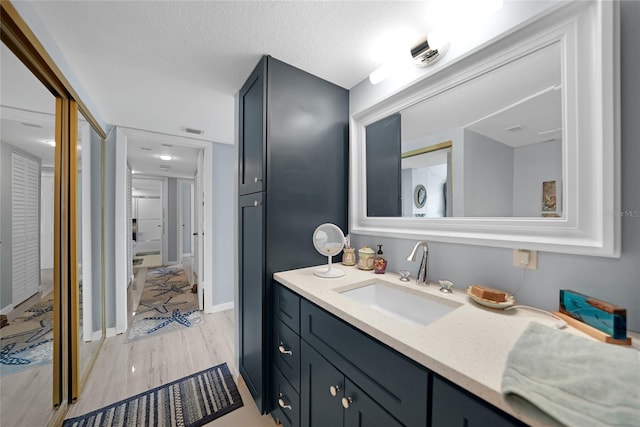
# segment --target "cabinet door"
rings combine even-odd
[[[241,89],[239,95],[239,194],[244,195],[264,191],[264,187],[265,141],[266,116],[265,111],[266,87],[265,83],[266,73],[266,56],[258,64]]]
[[[343,374],[327,361],[305,342],[301,340],[301,397],[301,425],[308,427],[338,427],[343,425],[343,408],[341,402],[343,396],[344,380]]]
[[[344,413],[344,427],[402,427],[403,425],[393,417],[359,388],[348,379],[346,379],[345,390],[343,399]]]
[[[259,409],[264,413],[268,402],[266,398],[268,355],[267,344],[265,339],[268,335],[266,329],[267,325],[264,319],[263,300],[266,296],[264,269],[263,193],[258,193],[253,195],[243,196],[239,199],[239,285],[239,331],[240,335],[239,344],[239,370]]]
[[[439,378],[434,376],[432,396],[433,396],[432,407],[432,427],[482,427],[486,426],[499,427],[503,427],[524,426],[524,424],[477,399]]]

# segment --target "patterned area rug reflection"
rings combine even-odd
[[[141,297],[139,305],[128,333],[128,340],[133,341],[194,326],[201,324],[202,320],[198,307],[196,294],[191,292],[191,286],[184,271],[181,266],[172,266],[147,271],[146,282]]]
[[[27,369],[52,363],[53,323],[53,295],[52,293],[28,309],[8,325],[0,330],[0,375],[4,376],[21,372]]]

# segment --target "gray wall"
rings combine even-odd
[[[213,169],[212,173],[213,189],[213,225],[214,229],[213,244],[213,306],[234,301],[234,284],[235,278],[233,265],[236,255],[234,249],[234,209],[236,198],[234,186],[236,181],[235,166],[236,159],[233,146],[223,144],[213,143]]]
[[[102,203],[101,196],[102,192],[101,185],[102,172],[101,151],[101,138],[92,128],[91,135],[90,168],[91,172],[91,243],[92,265],[92,323],[94,332],[102,329],[102,262],[101,264],[102,250],[101,239]]]
[[[530,216],[540,216],[542,211],[542,182],[556,180],[557,195],[561,195],[562,179],[562,141],[553,141],[527,145],[513,149],[514,160],[513,207],[513,215],[517,217]],[[559,214],[561,207],[561,196],[557,199]]]
[[[168,178],[167,201],[167,262],[171,263],[179,261],[178,256],[177,224],[178,222],[178,187],[176,178]]]
[[[484,283],[517,293],[517,298],[520,303],[532,305],[549,310],[558,309],[559,289],[572,289],[626,307],[628,311],[628,328],[633,331],[640,331],[640,189],[640,169],[637,165],[640,154],[640,82],[637,77],[640,73],[640,50],[637,45],[640,35],[640,2],[621,1],[621,56],[622,62],[621,83],[622,121],[622,211],[614,214],[622,215],[622,255],[620,259],[616,259],[549,253],[538,253],[538,270],[524,270],[512,266],[512,250],[508,249],[431,242],[429,260],[432,280],[448,279],[454,282],[456,288],[463,288],[472,283]],[[354,246],[383,244],[389,261],[388,270],[409,269],[415,277],[419,263],[404,261],[417,239],[397,239],[366,236],[353,236]]]
[[[115,181],[116,159],[116,132],[115,131],[109,133],[105,143],[104,197],[104,252],[105,286],[105,324],[106,328],[115,328],[116,324],[115,287],[116,282],[115,271],[115,237],[116,233],[115,226]],[[119,248],[120,252],[126,248]]]
[[[464,217],[511,217],[513,210],[513,181],[514,165],[513,148],[484,136],[468,130],[464,130]],[[458,188],[454,182],[454,191]]]

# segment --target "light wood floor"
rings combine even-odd
[[[0,378],[0,425],[9,427],[16,426],[33,426],[46,425],[47,421],[52,414],[53,372],[53,364],[49,364],[30,369]],[[41,270],[41,290],[19,305],[6,316],[10,323],[21,315],[29,308],[43,299],[53,290],[53,269]]]
[[[238,383],[244,406],[206,425],[230,427],[275,427],[274,423],[270,416],[261,416],[258,411],[245,385],[239,377],[235,364],[233,310],[203,315],[203,323],[199,326],[128,343],[126,333],[106,339],[78,402],[72,405],[66,418],[75,417],[131,396],[221,363],[226,361]]]

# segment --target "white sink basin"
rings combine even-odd
[[[371,282],[354,289],[339,292],[343,295],[355,301],[398,319],[414,325],[423,326],[432,322],[458,308],[462,304],[445,299],[407,290],[388,284],[377,282]]]

